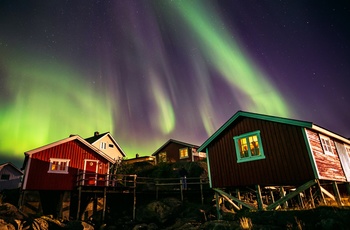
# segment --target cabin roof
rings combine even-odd
[[[51,148],[59,145],[73,140],[77,140],[91,149],[95,152],[100,155],[107,160],[112,163],[116,163],[114,162],[116,161],[107,155],[102,151],[91,144],[78,135],[71,135],[70,137],[63,139],[41,147],[28,151],[25,152],[25,155],[31,155],[49,148]]]
[[[246,117],[269,121],[286,124],[303,127],[305,128],[309,128],[333,137],[341,140],[345,142],[350,144],[350,142],[348,139],[328,130],[316,125],[311,122],[298,120],[294,119],[285,118],[274,116],[255,113],[248,112],[244,111],[238,111],[227,121],[212,135],[199,147],[197,151],[200,152],[202,151],[211,143],[229,126],[233,123],[237,121],[240,117]]]
[[[21,174],[22,174],[24,173],[13,164],[11,162],[7,162],[7,163],[0,164],[0,171],[7,166],[9,166],[13,168]]]
[[[158,152],[169,144],[171,143],[175,143],[178,144],[192,148],[196,148],[196,149],[200,146],[192,144],[176,140],[172,139],[170,139],[165,143],[152,154],[152,156],[158,155],[157,154]]]
[[[112,140],[115,146],[117,146],[117,147],[123,156],[124,157],[126,156],[125,152],[123,150],[113,137],[110,133],[111,132],[106,132],[104,133],[95,135],[91,137],[87,138],[84,139],[91,144],[93,144],[102,138],[106,136],[109,136],[111,140]]]

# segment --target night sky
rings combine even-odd
[[[92,136],[95,130],[101,133],[109,131],[131,159],[138,153],[142,156],[150,155],[169,139],[200,145],[238,110],[272,115],[312,122],[345,137],[350,137],[349,114],[350,86],[350,1],[325,1],[229,0],[225,1],[187,0],[165,0],[65,1],[61,0],[35,1],[0,0],[0,163],[10,161],[21,167],[24,157],[24,152],[65,138],[72,134],[77,134],[84,138]]]

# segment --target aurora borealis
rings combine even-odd
[[[252,1],[167,0],[65,1],[45,1],[41,3],[5,0],[0,2],[0,133],[0,163],[12,160],[19,166],[23,160],[24,152],[67,137],[71,134],[77,134],[84,138],[92,136],[95,131],[103,132],[110,131],[130,159],[137,154],[150,155],[170,138],[200,145],[238,110],[242,110],[310,121],[346,137],[350,136],[348,100],[350,96],[348,86],[350,77],[349,52],[350,29],[348,22],[350,10],[347,1]]]

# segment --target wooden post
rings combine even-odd
[[[240,200],[241,200],[240,190],[237,188],[236,191],[237,199]],[[242,205],[240,204],[238,204],[238,206],[241,210],[242,209]]]
[[[335,196],[336,201],[339,206],[343,206],[343,204],[341,200],[341,198],[337,184],[336,180],[335,182],[334,180],[332,183]]]
[[[312,208],[315,208],[315,204],[313,195],[312,191],[312,187],[309,188],[310,197]]]
[[[217,214],[217,219],[220,220],[221,219],[220,206],[219,199],[219,195],[216,191],[215,193],[216,206]]]
[[[81,185],[79,185],[78,190],[78,200],[77,215],[77,220],[80,220],[80,213],[81,199],[81,188],[82,190]]]
[[[258,206],[258,210],[262,211],[263,209],[263,204],[261,192],[260,185],[256,185],[257,200]]]
[[[323,204],[327,205],[327,204],[326,200],[322,191],[322,188],[318,179],[316,180],[317,184],[318,188],[319,188],[319,192],[321,197],[321,202],[323,202]]]
[[[304,205],[303,198],[300,192],[298,195],[298,197],[299,203],[302,208],[303,210],[305,206]]]
[[[105,219],[106,205],[106,201],[107,203],[106,198],[106,192],[107,188],[105,185],[103,193],[103,208],[102,217],[102,221],[103,223]]]
[[[199,180],[200,178],[200,184],[201,198],[201,203],[203,206],[204,202],[203,189],[202,179],[200,176]]]
[[[270,194],[272,202],[273,204],[275,201],[273,191],[274,190],[270,189]]]
[[[281,186],[280,189],[280,195],[282,198],[285,197],[285,192],[283,186]],[[288,204],[287,200],[284,204],[283,202],[283,208],[286,208],[284,209],[288,208]]]
[[[136,191],[137,179],[137,175],[134,175],[134,189],[133,194],[134,192],[133,196],[134,194],[133,207],[133,220],[135,220],[136,216]]]
[[[181,201],[183,201],[183,183],[181,178],[180,181],[180,191],[181,197]]]

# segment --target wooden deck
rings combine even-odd
[[[160,194],[171,194],[178,195],[183,202],[184,196],[184,191],[198,194],[201,198],[202,204],[204,200],[204,190],[209,190],[209,179],[207,178],[198,177],[186,178],[186,186],[181,178],[161,178],[139,177],[136,175],[114,174],[79,173],[77,176],[76,184],[79,196],[78,201],[78,206],[77,219],[80,219],[80,213],[82,193],[103,194],[103,213],[102,219],[104,219],[106,207],[106,200],[107,194],[114,193],[132,193],[134,198],[133,207],[133,218],[135,218],[136,202],[137,194],[154,194],[156,199],[158,199]]]

